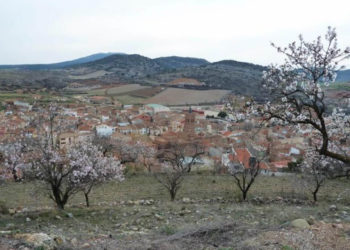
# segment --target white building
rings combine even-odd
[[[104,124],[103,124],[96,126],[96,132],[98,136],[109,136],[115,132],[115,128]]]
[[[159,104],[147,104],[147,106],[146,104],[144,108],[146,113],[147,112],[154,114],[160,112],[169,112],[170,110],[171,109],[167,107]]]

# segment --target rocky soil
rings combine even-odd
[[[298,200],[290,200],[277,197],[269,200],[257,197],[252,198],[250,202],[238,202],[220,197],[213,199],[193,199],[185,197],[175,202],[158,201],[153,199],[141,200],[129,200],[111,203],[100,203],[90,208],[79,206],[67,207],[65,211],[58,211],[54,209],[40,208],[36,210],[30,210],[25,208],[9,209],[9,214],[2,214],[0,218],[0,249],[285,249],[350,249],[350,207],[337,204],[328,205],[322,204],[315,205]]]

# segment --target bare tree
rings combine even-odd
[[[204,148],[199,142],[192,142],[184,145],[183,146],[183,152],[185,156],[184,160],[187,165],[188,169],[187,168],[188,173],[190,173],[193,165],[197,164],[197,161],[201,158],[199,157],[205,153]]]
[[[155,178],[168,190],[170,195],[171,201],[175,201],[174,200],[184,178],[190,171],[193,164],[198,160],[201,153],[196,149],[194,149],[187,151],[185,146],[181,144],[177,143],[171,143],[168,148],[159,152],[158,157],[161,163],[162,170],[158,173],[154,173]],[[186,157],[186,153],[190,155]]]
[[[270,145],[263,151],[258,152],[252,148],[251,149],[252,152],[254,150],[253,155],[248,149],[244,149],[249,152],[250,156],[247,162],[243,158],[243,163],[237,159],[232,164],[228,165],[228,172],[232,175],[234,179],[236,184],[241,191],[243,200],[246,200],[248,192],[254,183],[261,171],[262,166],[265,160],[269,157],[270,153]],[[254,138],[254,135],[251,137]]]
[[[317,202],[317,195],[321,187],[324,186],[327,178],[327,173],[328,171],[327,166],[328,162],[326,157],[319,154],[315,149],[309,148],[306,153],[305,158],[301,165],[301,170],[302,176],[301,181],[303,182],[302,185],[303,186],[312,193],[314,202]]]
[[[308,183],[313,183],[314,187],[311,191],[315,202],[317,201],[317,194],[321,187],[322,186],[324,186],[326,181],[326,175],[322,169],[323,168],[319,165],[313,164],[310,169],[310,174],[311,180],[308,181]]]
[[[246,200],[248,192],[255,181],[255,180],[259,174],[261,169],[261,161],[259,160],[255,157],[250,157],[249,162],[249,167],[245,166],[241,163],[235,164],[230,165],[228,169],[229,173],[233,176],[236,184],[240,190],[241,191],[243,200]]]

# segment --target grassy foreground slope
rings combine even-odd
[[[0,215],[0,245],[10,247],[23,245],[21,234],[42,232],[60,239],[60,249],[330,249],[347,249],[350,237],[350,182],[346,180],[330,181],[320,193],[320,203],[313,204],[305,188],[295,185],[297,180],[289,177],[260,177],[249,196],[249,202],[240,202],[240,195],[230,176],[215,176],[207,174],[191,174],[185,181],[175,202],[169,202],[168,194],[151,176],[139,175],[129,177],[122,183],[107,183],[94,190],[91,196],[92,207],[88,208],[84,207],[83,196],[78,194],[71,200],[65,211],[57,211],[42,189],[38,189],[38,184],[30,183],[7,183],[0,187],[0,197],[10,208],[17,208],[18,212],[13,215]],[[290,227],[290,221],[299,218],[307,219],[313,226],[309,229],[300,230]],[[317,244],[321,244],[322,248],[317,248]]]

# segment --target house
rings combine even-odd
[[[164,112],[169,112],[170,110],[171,109],[167,107],[159,104],[148,104],[144,106],[144,109],[146,113],[157,114],[155,113]]]
[[[70,109],[64,109],[63,114],[69,116],[78,117],[78,112]]]
[[[108,116],[102,115],[101,117],[101,121],[104,122],[110,119],[110,117]]]
[[[22,108],[27,108],[25,109],[31,110],[32,106],[32,105],[29,104],[29,103],[16,100],[15,102],[14,100],[14,105]]]
[[[132,118],[132,124],[148,123],[151,123],[153,120],[152,116],[150,116],[145,114],[142,114],[138,115]]]
[[[111,135],[115,132],[115,128],[107,125],[106,124],[103,124],[96,126],[96,134],[99,136],[107,137]]]
[[[77,142],[77,135],[75,133],[71,132],[64,132],[66,133],[62,133],[57,136],[57,142],[59,145],[59,146],[61,149],[69,147],[73,145]]]
[[[250,163],[252,156],[252,155],[248,148],[234,148],[232,153],[226,153],[222,155],[221,161],[222,165],[226,167],[245,168],[250,168]],[[275,172],[276,170],[275,168],[270,166],[271,165],[264,161],[261,161],[259,166],[262,172],[262,173],[267,174],[271,172]]]

